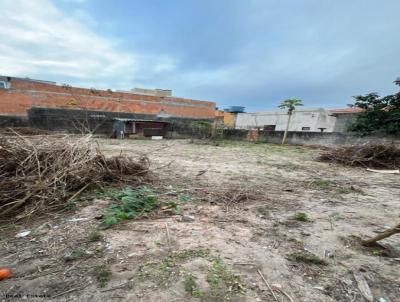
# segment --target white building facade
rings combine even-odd
[[[289,131],[299,131],[322,132],[333,132],[335,128],[336,118],[327,110],[320,108],[315,109],[296,109],[293,113],[290,124]],[[249,129],[260,128],[262,129],[266,127],[279,131],[284,131],[287,125],[288,115],[286,110],[275,110],[271,111],[267,111],[250,113],[238,113],[236,117],[235,126],[236,129]]]

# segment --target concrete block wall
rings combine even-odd
[[[11,116],[13,115],[1,116],[0,114],[0,127],[27,127],[29,126],[29,122],[28,117],[24,116]]]
[[[16,78],[10,78],[11,89],[0,89],[0,115],[23,116],[27,116],[27,110],[33,107],[39,107],[92,110],[116,112],[122,112],[151,115],[155,116],[160,115],[167,117],[187,118],[196,119],[208,119],[213,120],[215,115],[215,102],[203,101],[181,98],[150,95],[144,95],[126,92],[115,92],[103,90],[97,90],[55,85],[55,84]]]
[[[84,133],[91,132],[97,134],[103,134],[110,137],[114,131],[114,126],[115,118],[129,119],[150,120],[161,121],[166,122],[167,138],[182,138],[201,137],[194,124],[199,123],[212,124],[209,119],[197,120],[181,118],[160,118],[154,119],[152,115],[138,114],[134,113],[84,110],[53,108],[46,108],[34,107],[28,110],[29,124],[30,127],[53,131],[58,131],[72,133]],[[0,124],[2,118],[0,115]]]
[[[335,147],[349,145],[371,143],[394,143],[400,145],[400,137],[379,137],[373,136],[361,137],[349,134],[330,132],[311,132],[293,131],[288,133],[287,140],[287,144],[296,145],[316,145],[330,147]],[[284,132],[285,131],[267,131],[269,132],[259,131],[258,136],[258,142],[281,144]],[[239,129],[229,129],[224,131],[223,138],[233,140],[247,141],[251,130]]]
[[[287,143],[295,145],[317,145],[329,147],[335,147],[342,146],[359,144],[376,143],[391,143],[400,144],[400,137],[384,137],[370,136],[362,137],[350,134],[341,133],[333,132],[329,133],[311,132],[289,132],[288,134]],[[278,131],[276,132],[271,132],[268,137],[270,142],[281,143],[283,136],[284,131]]]

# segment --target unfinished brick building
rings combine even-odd
[[[27,123],[34,126],[51,130],[59,130],[70,126],[69,121],[74,120],[79,121],[83,118],[90,120],[89,124],[94,121],[98,124],[99,120],[108,120],[116,118],[123,118],[132,120],[139,119],[149,121],[165,121],[174,122],[174,124],[185,123],[196,120],[205,120],[212,121],[215,117],[215,103],[212,102],[173,97],[169,90],[154,90],[134,89],[130,91],[119,91],[88,89],[72,87],[67,85],[58,85],[54,82],[35,80],[23,78],[0,76],[0,115],[3,123]],[[109,125],[103,121],[103,126],[98,128],[109,132]]]

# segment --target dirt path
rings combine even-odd
[[[155,179],[153,185],[157,192],[166,192],[178,201],[182,213],[144,220],[132,220],[99,232],[97,218],[107,206],[108,201],[100,199],[86,206],[80,205],[76,212],[63,217],[32,222],[19,226],[9,226],[1,240],[0,264],[12,266],[15,270],[15,277],[0,282],[0,293],[46,294],[46,299],[65,301],[233,301],[276,301],[290,301],[289,296],[295,301],[364,301],[352,273],[361,274],[371,288],[375,301],[382,297],[389,301],[400,301],[400,285],[399,256],[384,257],[385,251],[374,249],[365,250],[360,247],[355,236],[363,238],[394,224],[399,220],[400,206],[400,177],[396,175],[381,175],[358,169],[331,165],[314,161],[320,150],[257,144],[227,143],[217,146],[181,141],[134,141],[98,140],[99,148],[107,154],[146,155],[150,158]],[[395,236],[384,241],[400,251],[399,237]],[[15,234],[26,228],[34,231],[25,238],[14,238]],[[80,249],[80,254],[66,262],[66,254]],[[97,241],[89,238],[95,233],[101,233]],[[104,287],[98,287],[104,276]]]

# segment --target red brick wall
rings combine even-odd
[[[33,106],[42,107],[81,109],[150,114],[158,115],[161,111],[174,117],[213,119],[215,115],[215,103],[211,102],[171,97],[152,96],[118,92],[112,92],[71,87],[66,87],[17,79],[11,79],[11,90],[0,90],[0,115],[27,115],[27,110]]]

